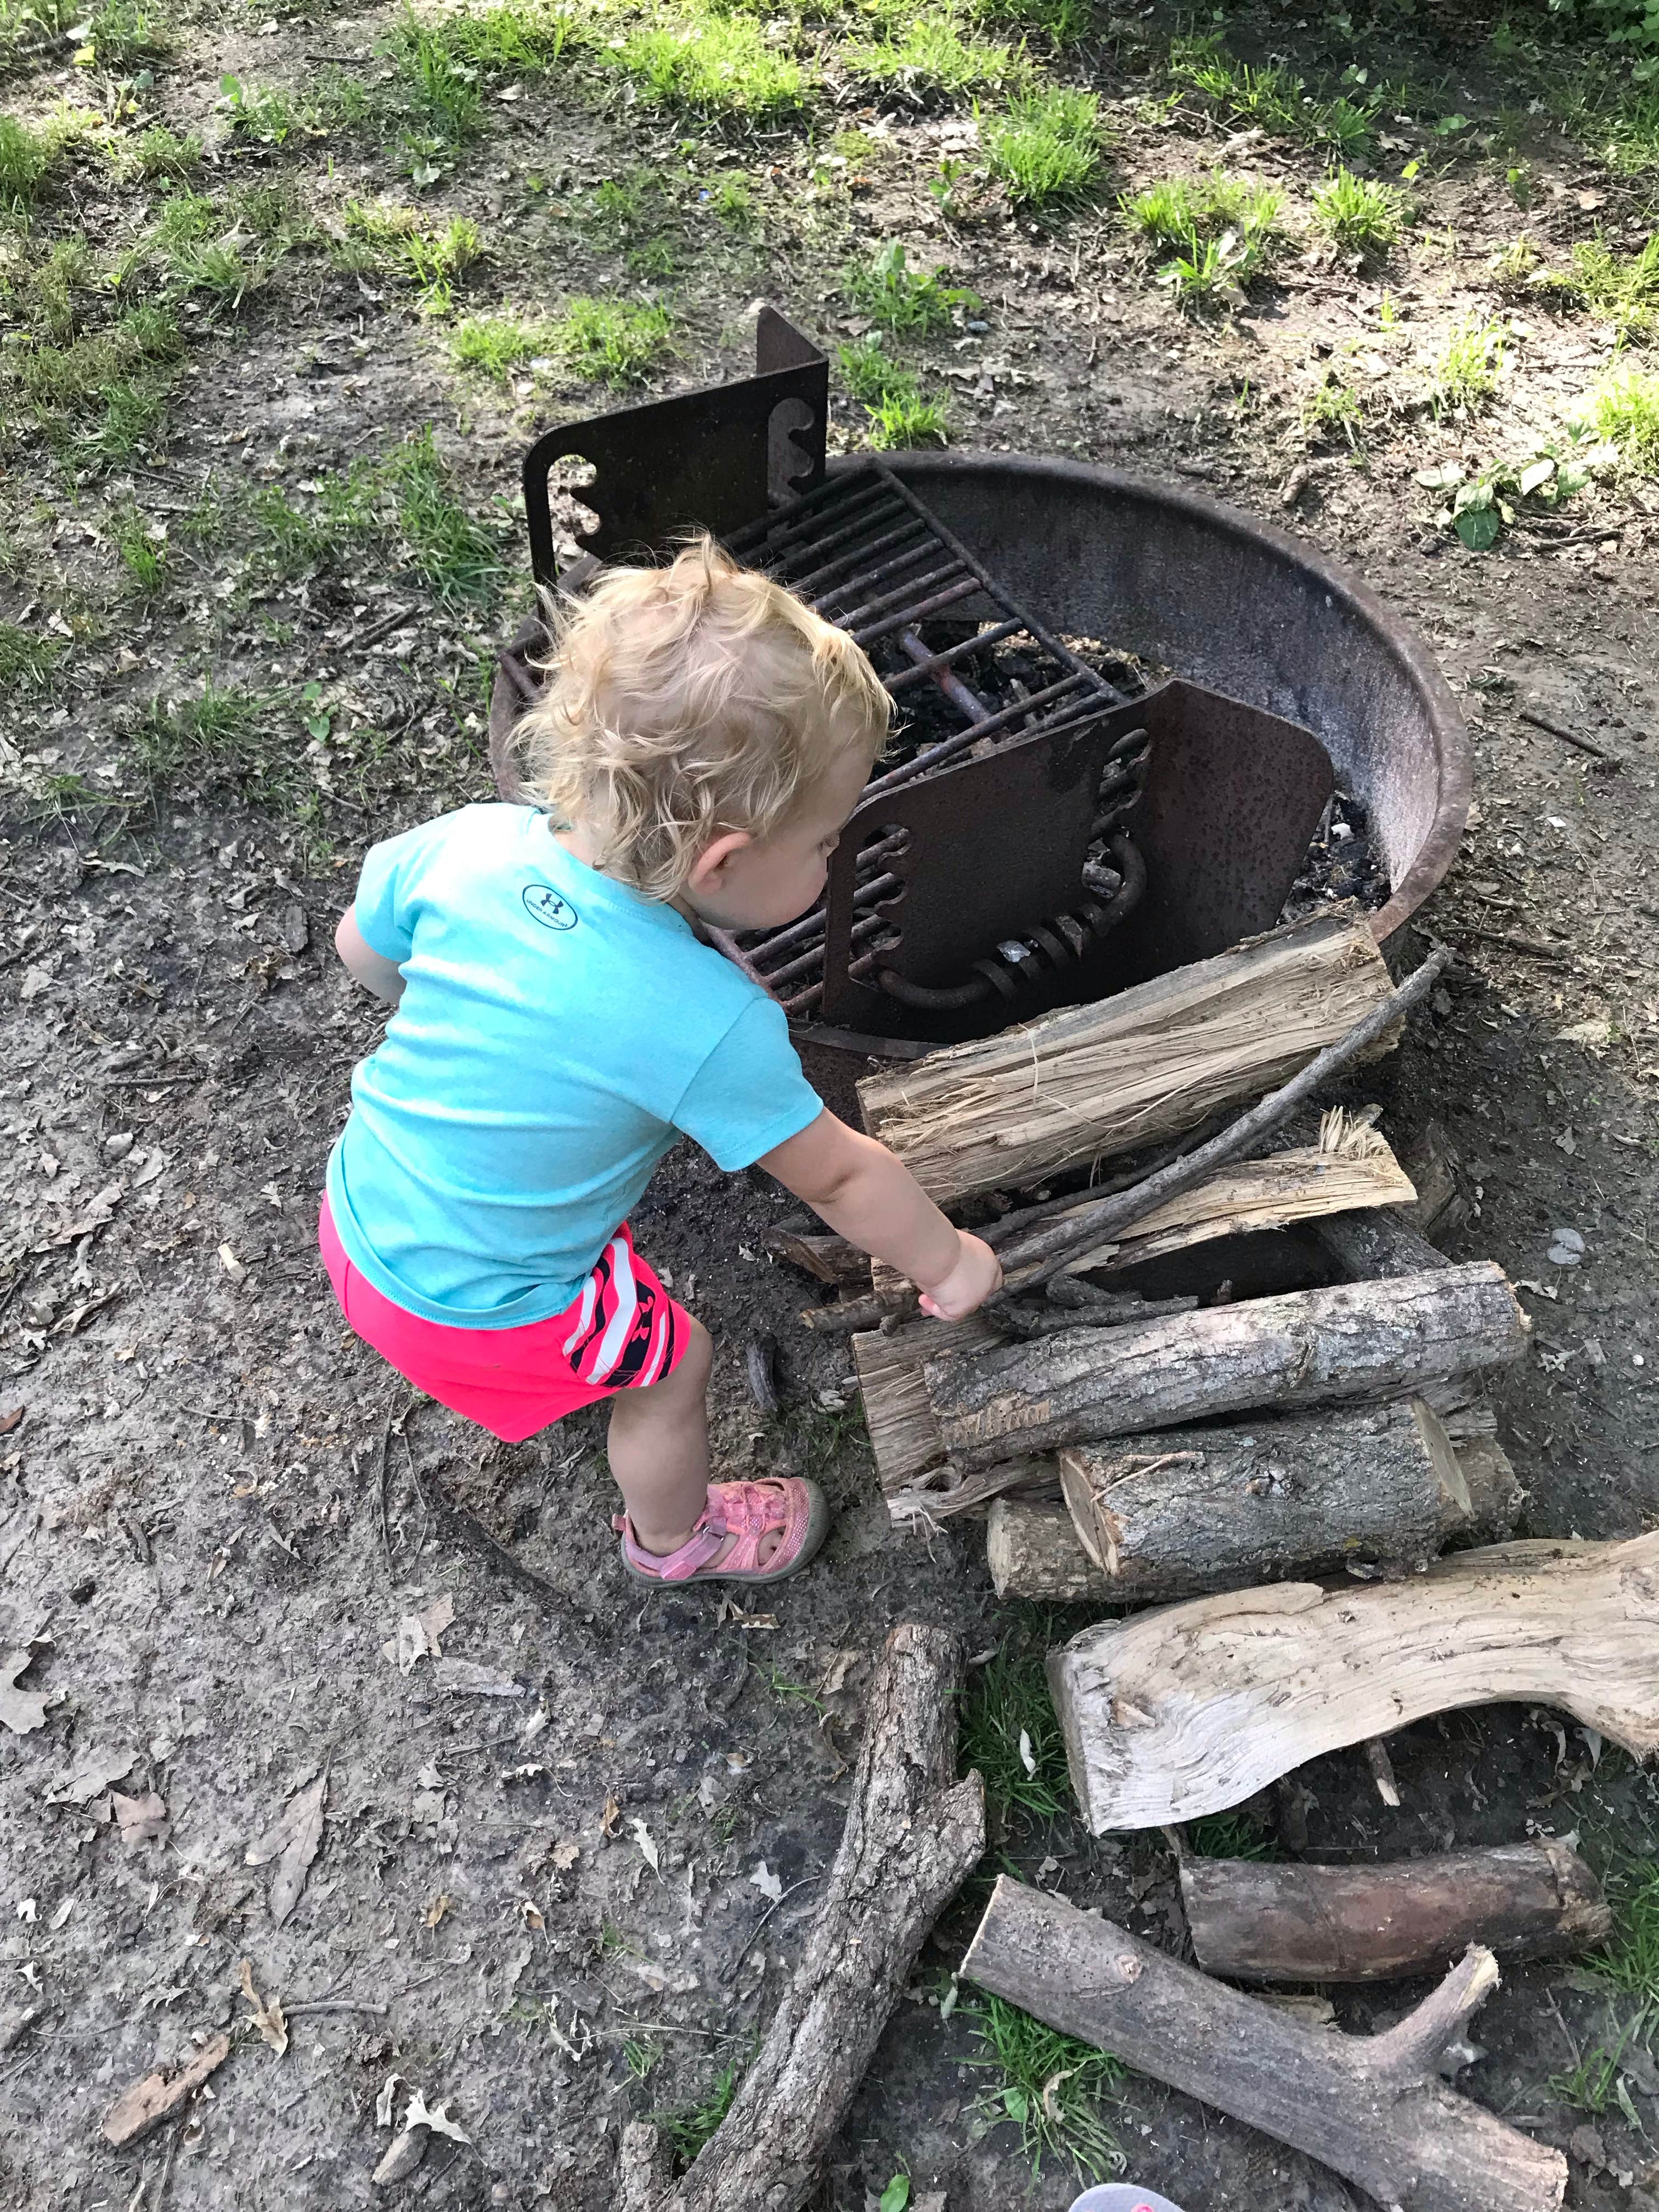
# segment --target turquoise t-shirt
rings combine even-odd
[[[807,1127],[823,1109],[804,1075],[781,1007],[666,905],[648,901],[570,856],[532,808],[495,803],[467,806],[374,847],[364,860],[354,910],[364,941],[402,969],[406,988],[379,1048],[355,1070],[350,1116],[329,1161],[326,1191],[344,1252],[375,1289],[411,1314],[463,1328],[511,1328],[559,1314],[572,1301],[664,1154],[683,1132],[727,1170],[742,1168]]]

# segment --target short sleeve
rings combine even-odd
[[[823,1111],[822,1101],[805,1077],[781,1006],[759,997],[738,1017],[693,1077],[671,1117],[673,1124],[702,1147],[721,1169],[730,1171],[746,1167],[810,1125]]]
[[[419,884],[444,817],[373,846],[364,859],[354,901],[354,911],[359,932],[372,951],[398,964],[409,958],[412,946],[414,910]]]

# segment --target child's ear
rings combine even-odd
[[[754,842],[750,832],[730,832],[715,838],[697,858],[687,882],[687,890],[694,897],[716,890],[724,879],[726,866],[737,855]]]

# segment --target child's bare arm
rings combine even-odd
[[[355,906],[348,908],[337,926],[335,939],[337,952],[353,978],[394,1008],[401,999],[404,988],[404,979],[397,965],[373,950],[363,939],[355,919]]]
[[[833,1230],[905,1275],[919,1287],[924,1309],[945,1319],[960,1319],[974,1310],[1001,1282],[1001,1270],[992,1249],[980,1239],[954,1228],[895,1155],[879,1143],[851,1129],[826,1110],[803,1131],[763,1157],[759,1164],[816,1212]]]

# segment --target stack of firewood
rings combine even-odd
[[[1398,1039],[1403,1006],[1428,987],[1436,963],[1396,994],[1363,919],[1335,914],[1297,924],[1139,988],[869,1079],[860,1086],[865,1119],[941,1203],[978,1226],[1003,1259],[1005,1292],[970,1321],[948,1325],[919,1316],[911,1287],[828,1238],[784,1235],[777,1249],[842,1289],[842,1301],[808,1314],[811,1326],[849,1330],[879,1480],[896,1519],[927,1522],[988,1508],[991,1569],[1000,1594],[1127,1605],[1232,1588],[1295,1571],[1391,1572],[1419,1566],[1450,1540],[1501,1537],[1513,1528],[1522,1498],[1480,1392],[1483,1376],[1522,1353],[1528,1324],[1500,1269],[1488,1262],[1452,1266],[1397,1209],[1424,1212],[1416,1187],[1368,1115],[1313,1109],[1322,1083]],[[1306,1285],[1240,1297],[1224,1279],[1243,1236],[1291,1229]],[[1156,1298],[1121,1286],[1127,1271],[1184,1253],[1185,1294]],[[1165,1152],[1131,1177],[1109,1178],[1105,1163],[1161,1143]],[[1228,1127],[1215,1126],[1262,1092],[1269,1097]]]
[[[1517,1698],[1553,1701],[1639,1758],[1659,1753],[1659,1534],[1621,1544],[1510,1540],[1523,1499],[1481,1391],[1487,1377],[1523,1353],[1529,1325],[1498,1266],[1449,1261],[1425,1233],[1455,1202],[1443,1152],[1431,1143],[1404,1170],[1367,1112],[1316,1111],[1328,1082],[1392,1046],[1445,962],[1437,951],[1396,991],[1362,920],[1337,913],[1296,924],[1142,988],[872,1077],[860,1086],[865,1119],[943,1205],[998,1247],[1006,1288],[968,1322],[921,1318],[911,1287],[828,1237],[787,1232],[775,1248],[842,1293],[805,1320],[851,1335],[878,1475],[895,1519],[915,1525],[981,1514],[997,1590],[1111,1609],[1049,1658],[1048,1674],[1082,1815],[1096,1832],[1176,1825],[1244,1802],[1310,1757],[1364,1742],[1384,1799],[1399,1802],[1382,1736],[1431,1712]],[[1182,1860],[1182,1884],[1198,1972],[1052,1895],[1000,1881],[963,1972],[1046,2021],[1304,2149],[1401,2212],[1553,2212],[1565,2193],[1565,2160],[1448,2087],[1439,2065],[1509,1959],[1565,1955],[1605,1939],[1610,1918],[1593,1877],[1565,1844],[1533,1842],[1365,1868]],[[1454,1961],[1443,1984],[1386,2034],[1354,2040],[1316,2029],[1215,1979],[1326,1983],[1411,1976]],[[1239,1239],[1286,1231],[1271,1283]],[[1142,1267],[1177,1255],[1185,1279],[1152,1294]]]

